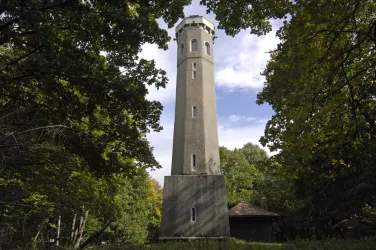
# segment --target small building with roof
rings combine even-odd
[[[279,215],[275,213],[271,212],[259,207],[255,206],[251,204],[241,202],[234,207],[229,210],[229,218],[231,237],[232,237],[249,241],[274,242],[278,242],[280,237],[279,229],[277,221]]]

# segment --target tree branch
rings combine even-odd
[[[341,66],[343,74],[344,74],[346,81],[347,86],[349,87],[351,100],[350,99],[350,104],[352,107],[352,111],[355,121],[355,128],[354,141],[356,138],[356,136],[358,132],[358,126],[357,115],[355,101],[353,90],[353,87],[350,82],[347,76],[347,74],[344,67],[344,64],[341,65]]]
[[[0,30],[2,30],[6,28],[19,21],[20,20],[19,17],[15,17],[17,18],[14,18],[0,25]]]
[[[49,126],[44,126],[31,129],[30,129],[16,133],[12,133],[9,135],[5,137],[1,140],[0,141],[1,142],[2,142],[8,138],[14,136],[12,135],[17,135],[30,132],[43,129],[54,128],[70,128],[64,125],[51,125]]]
[[[43,47],[41,46],[39,46],[33,49],[33,50],[18,58],[12,62],[7,65],[6,68],[6,69],[11,65],[12,65],[25,58],[31,55],[41,48]]]
[[[56,7],[58,7],[66,5],[70,3],[71,2],[76,1],[74,0],[68,0],[66,1],[58,4],[52,5],[50,5],[39,9],[39,11],[42,11],[52,9]]]
[[[0,204],[12,205],[16,206],[27,207],[33,207],[37,206],[44,207],[56,207],[55,205],[51,205],[35,204],[26,204],[16,203],[12,202],[0,201]]]
[[[85,248],[92,240],[96,238],[103,233],[106,228],[113,222],[113,218],[109,218],[99,230],[95,232],[86,240],[77,248],[77,250],[81,250]]]
[[[13,115],[11,114],[17,113],[24,109],[25,108],[20,108],[22,109],[18,109],[12,112],[1,117],[0,116],[0,120],[1,120],[7,117]]]

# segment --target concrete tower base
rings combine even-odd
[[[162,218],[160,235],[159,240],[188,239],[225,239],[230,237],[229,221],[224,177],[220,175],[174,175],[165,177],[164,184]],[[194,210],[195,215],[191,216]]]

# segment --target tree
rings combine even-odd
[[[240,29],[246,29],[250,28],[250,33],[258,35],[263,35],[271,31],[272,27],[269,20],[273,18],[274,19],[287,18],[288,14],[292,14],[294,10],[301,2],[295,2],[284,0],[270,0],[264,1],[250,0],[242,1],[236,0],[232,1],[220,0],[201,0],[200,4],[207,6],[207,13],[214,12],[219,23],[219,28],[225,30],[226,34],[234,36],[242,30]]]
[[[148,200],[150,204],[149,220],[148,237],[148,241],[150,242],[154,242],[158,241],[159,233],[159,229],[161,221],[162,208],[163,196],[163,190],[157,180],[154,179],[150,177],[149,180],[149,189]]]
[[[162,16],[170,26],[182,15],[183,1],[158,1],[158,3],[144,3],[117,1],[68,1],[9,1],[4,3],[1,9],[1,69],[0,73],[1,91],[2,117],[6,116],[10,122],[15,120],[16,115],[22,116],[22,121],[17,122],[18,126],[7,127],[1,144],[17,144],[14,138],[28,130],[38,128],[38,132],[47,127],[58,126],[65,133],[64,147],[73,153],[80,154],[88,162],[90,167],[102,173],[122,168],[119,157],[129,156],[150,167],[157,166],[145,137],[150,128],[156,131],[161,129],[158,122],[162,107],[159,102],[149,101],[144,97],[147,93],[146,84],[164,88],[167,81],[164,70],[155,69],[153,61],[138,60],[137,54],[145,42],[156,43],[164,50],[169,39],[166,31],[159,28],[156,19]],[[112,150],[116,148],[125,150]]]
[[[240,202],[250,202],[254,203],[255,199],[260,196],[258,192],[262,191],[259,188],[265,177],[262,171],[259,170],[257,164],[253,164],[248,161],[247,158],[252,159],[253,163],[257,161],[255,158],[259,155],[253,155],[252,153],[258,150],[250,151],[253,145],[249,143],[240,149],[230,150],[224,147],[220,147],[221,171],[225,178],[226,185],[227,199],[229,206],[233,206]],[[247,156],[242,152],[247,151]]]
[[[267,167],[269,159],[269,157],[266,151],[258,146],[249,142],[250,143],[246,143],[243,147],[238,150],[243,153],[248,162],[260,171],[265,173],[265,168]]]
[[[161,191],[156,180],[152,179],[145,170],[140,169],[138,174],[131,177],[127,177],[123,175],[118,175],[114,176],[113,180],[116,184],[116,194],[113,201],[116,213],[115,212],[113,222],[103,234],[101,238],[104,242],[116,245],[133,244],[141,244],[149,240],[153,240],[153,238],[157,232],[152,231],[159,227],[160,219],[160,214],[162,202],[162,198]],[[103,220],[107,217],[102,214],[101,217],[96,217]],[[91,235],[89,231],[87,235]]]
[[[266,1],[262,2],[252,1],[201,1],[217,14],[222,27],[230,34],[236,34],[241,28],[251,28],[251,33],[262,34],[271,30],[267,20],[274,18],[288,17],[277,34],[281,41],[277,49],[271,53],[271,58],[264,73],[266,81],[263,91],[258,96],[259,105],[267,102],[272,105],[275,114],[267,124],[265,134],[261,139],[262,145],[268,145],[271,150],[280,152],[273,158],[281,165],[285,175],[295,186],[296,194],[307,206],[305,213],[313,223],[320,221],[325,223],[313,225],[320,230],[332,234],[335,227],[327,224],[335,225],[345,219],[355,215],[359,216],[367,205],[374,207],[376,203],[373,193],[376,186],[374,169],[376,142],[375,138],[376,76],[376,26],[373,1],[360,0],[348,1],[322,1],[313,3],[309,1],[283,2]],[[250,8],[240,8],[246,6]]]
[[[360,212],[366,204],[376,205],[372,193],[375,187],[373,168],[375,144],[375,89],[374,84],[376,75],[374,69],[376,64],[374,35],[375,23],[370,18],[373,3],[364,0],[335,4],[328,2],[323,5],[305,7],[303,11],[296,14],[281,32],[279,36],[285,40],[279,51],[274,54],[264,73],[268,83],[259,97],[259,103],[266,101],[273,105],[276,114],[268,124],[262,141],[273,149],[278,149],[282,151],[277,157],[297,186],[297,195],[309,204],[314,204],[310,212],[314,218],[326,217],[335,224]],[[285,82],[277,88],[276,87],[282,77]],[[302,25],[309,26],[309,32]],[[334,15],[334,19],[327,18]]]
[[[183,5],[191,2],[187,0],[143,1],[113,1],[49,0],[45,1],[27,0],[23,1],[1,1],[0,6],[0,174],[0,222],[1,234],[8,236],[0,242],[0,248],[9,248],[16,245],[27,245],[34,240],[39,240],[47,227],[55,227],[54,223],[44,223],[60,214],[71,218],[83,208],[96,218],[102,217],[100,223],[104,223],[117,216],[116,205],[112,201],[119,187],[114,186],[114,175],[121,175],[125,178],[137,177],[143,169],[159,166],[146,139],[146,134],[151,130],[158,131],[162,129],[158,121],[163,107],[159,102],[146,100],[147,86],[164,87],[167,82],[164,71],[155,67],[155,62],[139,59],[137,55],[144,43],[154,43],[163,49],[167,49],[168,36],[167,31],[160,28],[156,20],[162,17],[170,27],[183,15]],[[23,228],[29,229],[28,233],[22,232]],[[64,233],[72,229],[62,228]]]
[[[257,145],[250,143],[248,143],[238,150],[242,152],[251,166],[253,166],[260,172],[263,177],[258,181],[256,186],[254,187],[256,194],[253,201],[256,205],[261,205],[260,202],[264,196],[267,200],[268,210],[276,212],[282,215],[286,215],[297,208],[297,204],[295,204],[294,197],[292,194],[294,187],[288,183],[285,177],[280,164],[269,157],[266,151]]]
[[[229,150],[224,147],[220,147],[221,167],[222,174],[225,176],[228,200],[230,206],[235,205],[239,202],[248,202],[260,206],[262,197],[267,198],[268,210],[279,213],[281,215],[289,215],[298,208],[293,195],[294,187],[287,180],[284,175],[282,168],[280,164],[271,160],[265,150],[256,145],[251,143],[247,143],[241,148],[233,150]]]
[[[34,155],[34,160],[38,159],[39,163],[25,167],[20,171],[13,171],[15,176],[11,179],[3,178],[1,184],[1,211],[2,247],[18,245],[28,246],[32,243],[44,243],[56,238],[56,228],[59,215],[62,221],[60,244],[67,245],[71,241],[73,245],[80,241],[70,239],[72,228],[72,218],[77,216],[77,223],[84,218],[84,214],[88,212],[94,217],[103,214],[110,216],[116,212],[110,191],[115,189],[110,179],[99,178],[89,171],[83,160],[77,157],[73,157],[65,150],[55,145],[45,145],[43,155],[37,150],[30,149],[30,157]],[[74,238],[79,239],[82,235],[83,231],[76,231]],[[84,225],[80,228],[84,231]]]

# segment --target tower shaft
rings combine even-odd
[[[172,164],[171,175],[194,174],[220,175],[220,163],[218,145],[218,138],[214,76],[214,52],[213,48],[214,34],[214,26],[201,16],[194,18],[187,18],[177,27],[177,41],[178,45],[177,62],[176,101]]]
[[[226,193],[224,177],[220,173],[220,161],[219,156],[215,90],[214,81],[214,55],[213,51],[214,31],[214,25],[203,17],[197,16],[191,16],[184,19],[176,28],[176,39],[178,44],[175,119],[171,176],[166,176],[164,186],[162,216],[160,239],[209,238],[230,238]]]

